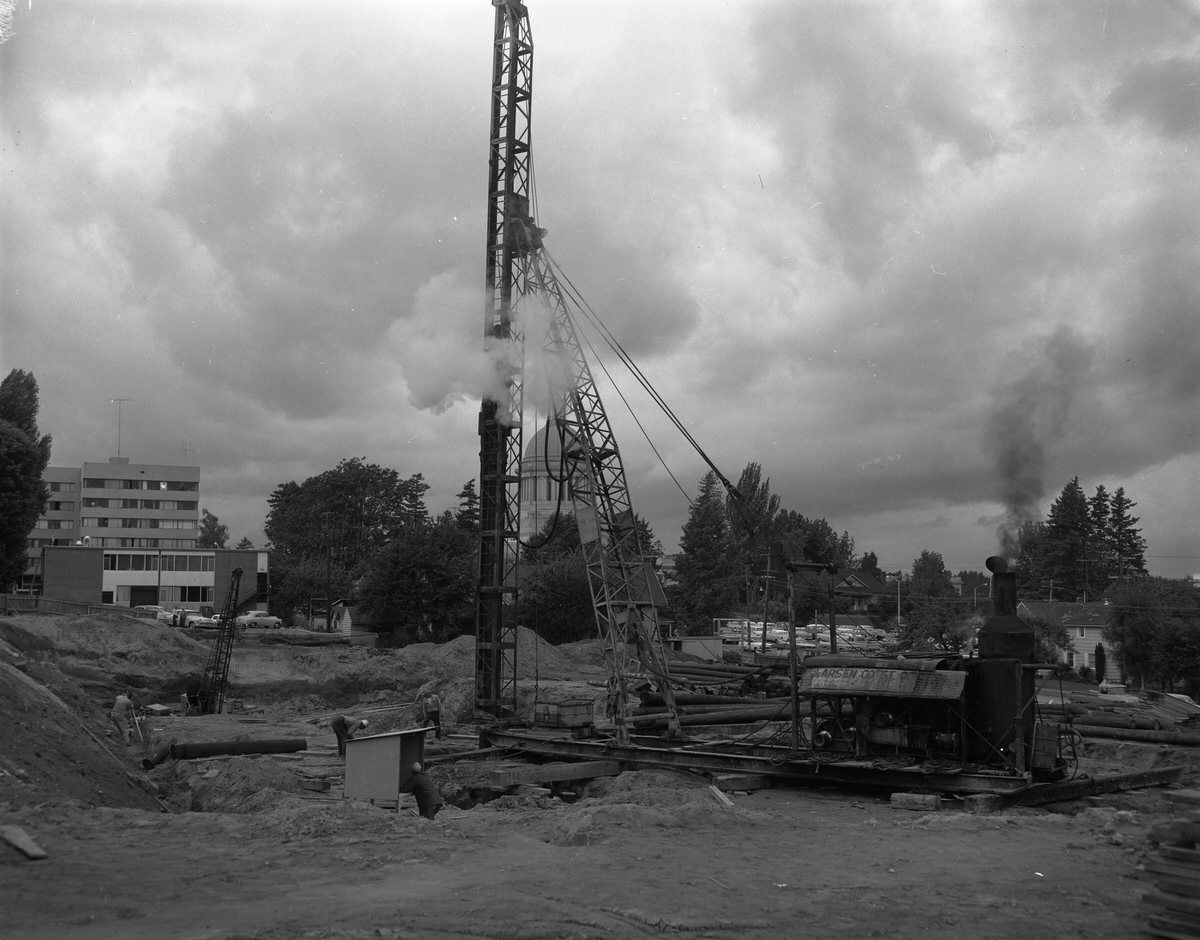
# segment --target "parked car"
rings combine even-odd
[[[245,628],[249,627],[274,629],[282,626],[282,620],[277,617],[270,615],[268,611],[262,610],[255,610],[237,617],[235,622],[238,627]]]
[[[188,619],[188,626],[195,628],[208,629],[216,629],[219,625],[218,621],[212,617],[201,615]]]
[[[164,610],[160,610],[155,616],[156,622],[171,626],[175,626],[175,615],[172,611]]]
[[[137,612],[158,614],[164,610],[161,606],[155,605],[139,605],[132,608]]]

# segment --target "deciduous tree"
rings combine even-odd
[[[24,569],[25,546],[28,535],[45,509],[50,494],[42,476],[49,461],[52,441],[49,435],[40,436],[37,424],[38,404],[38,386],[33,374],[15,368],[0,384],[0,587],[18,582]]]
[[[197,542],[197,548],[224,549],[229,537],[228,526],[220,522],[218,517],[206,508],[202,510],[202,515]]]

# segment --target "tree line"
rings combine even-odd
[[[456,508],[432,516],[425,504],[427,481],[354,458],[302,482],[280,483],[270,495],[264,529],[272,552],[273,610],[282,615],[351,596],[378,624],[391,627],[400,641],[442,641],[474,630],[480,507],[473,480],[462,484]],[[854,570],[881,583],[886,579],[873,552],[857,555],[851,534],[782,506],[758,463],[749,462],[734,487],[711,471],[700,480],[682,535],[663,615],[685,633],[707,633],[715,617],[794,618],[802,624],[827,609],[829,584]],[[1124,675],[1165,688],[1200,676],[1200,593],[1183,584],[1146,576],[1145,540],[1123,486],[1111,492],[1101,483],[1089,498],[1075,476],[1054,501],[1045,520],[1025,522],[1018,535],[1017,586],[1022,597],[1066,601],[1108,600],[1112,609],[1104,635]],[[37,429],[38,386],[33,374],[15,368],[0,384],[0,519],[0,580],[9,585],[21,578],[26,540],[50,498],[44,479],[52,440]],[[979,615],[978,592],[989,576],[979,571],[958,571],[962,591],[956,590],[940,554],[923,549],[893,598],[880,596],[868,611],[876,622],[890,626],[903,648],[960,652],[968,642]],[[566,513],[524,543],[517,618],[555,642],[587,638],[594,634],[594,615],[575,519]],[[200,523],[199,547],[225,547],[229,529],[205,508]],[[1059,626],[1036,624],[1047,657],[1071,642]],[[637,519],[644,553],[661,557],[662,547],[644,519]],[[834,597],[834,609],[845,614],[848,601]]]

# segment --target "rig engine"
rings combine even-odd
[[[992,556],[986,563],[993,576],[993,613],[979,631],[977,658],[867,658],[842,654],[806,658],[798,692],[810,701],[813,726],[810,747],[817,755],[867,761],[935,762],[943,766],[986,768],[1045,780],[1062,776],[1066,765],[1060,753],[1058,727],[1035,719],[1036,639],[1032,628],[1016,615],[1016,578],[1002,558]]]

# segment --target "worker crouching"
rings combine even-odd
[[[410,778],[399,788],[401,793],[412,793],[416,800],[419,813],[422,817],[432,820],[444,804],[439,789],[419,762],[412,763]]]
[[[356,732],[367,727],[368,719],[356,719],[342,715],[334,718],[331,722],[331,727],[336,737],[338,756],[344,757],[346,753],[346,742],[354,737]]]

